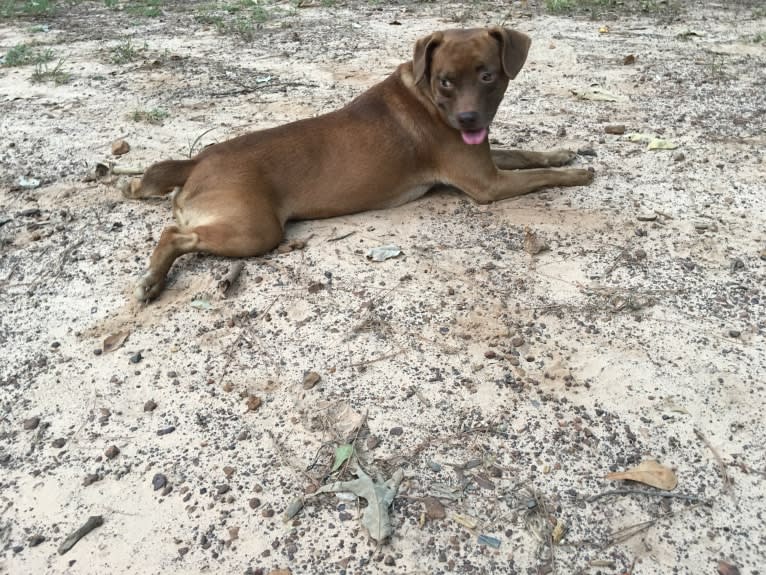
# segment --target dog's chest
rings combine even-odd
[[[434,186],[433,182],[428,184],[423,184],[410,187],[399,193],[384,207],[389,208],[400,206],[418,199],[424,195]]]

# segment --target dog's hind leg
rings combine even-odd
[[[167,227],[163,230],[159,242],[151,256],[149,267],[134,289],[134,296],[141,301],[147,301],[157,297],[164,287],[166,276],[174,261],[183,254],[200,251],[227,257],[245,257],[261,255],[277,246],[283,235],[283,227],[272,211],[267,209],[257,214],[247,213],[244,209],[238,213],[218,212],[213,220],[208,217],[204,224],[194,226],[194,218],[184,227],[173,225]]]

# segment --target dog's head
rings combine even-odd
[[[488,128],[505,93],[509,80],[515,78],[525,63],[531,41],[528,36],[520,32],[499,27],[484,29],[451,30],[434,33],[417,41],[413,59],[413,73],[416,84],[420,84],[439,110],[445,122],[460,132],[465,144],[480,144],[487,138]]]

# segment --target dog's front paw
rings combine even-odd
[[[142,302],[148,302],[157,297],[164,287],[164,281],[148,270],[139,280],[136,285],[133,292],[135,298]]]
[[[576,185],[585,185],[590,184],[593,180],[595,176],[595,171],[591,166],[586,169],[577,169],[571,171],[577,172],[577,176],[579,181]]]
[[[558,167],[566,165],[572,162],[576,158],[577,154],[571,150],[563,149],[558,149],[550,152],[548,159],[549,167]]]

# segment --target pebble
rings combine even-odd
[[[153,476],[152,482],[152,486],[155,491],[159,490],[163,488],[167,485],[167,478],[163,473],[158,473]]]
[[[437,473],[441,471],[442,467],[439,463],[433,461],[429,461],[428,464],[431,470]]]
[[[129,357],[129,361],[134,364],[136,364],[140,362],[143,358],[143,357],[140,351],[139,351]]]
[[[88,486],[100,480],[102,478],[97,474],[88,474],[83,480],[83,486]]]
[[[625,125],[614,124],[612,125],[606,125],[604,128],[604,132],[608,134],[621,135],[625,133],[626,129]]]
[[[52,446],[55,448],[59,449],[63,447],[66,443],[66,439],[64,438],[58,438],[52,441]]]
[[[162,496],[166,496],[170,494],[173,490],[173,486],[171,485],[166,485],[163,489],[161,493]]]
[[[123,155],[130,151],[130,146],[128,142],[123,139],[118,139],[113,141],[111,145],[111,149],[112,155],[119,156]]]
[[[587,146],[577,150],[577,154],[581,156],[597,156],[596,152],[592,146]]]
[[[261,513],[262,517],[266,518],[270,518],[274,516],[274,510],[270,508],[266,508],[268,509],[264,509]]]
[[[250,435],[249,431],[247,430],[242,430],[237,436],[237,440],[239,441],[243,441],[249,439]]]
[[[426,515],[433,520],[444,519],[446,516],[446,512],[442,503],[436,498],[432,496],[427,496],[422,499],[425,509]]]
[[[638,249],[634,252],[634,256],[637,260],[641,260],[646,259],[647,255],[646,251],[642,249]]]
[[[250,396],[247,400],[246,405],[248,411],[256,411],[262,405],[262,401],[259,397],[255,396]]]
[[[163,436],[171,433],[175,431],[175,427],[173,426],[168,426],[168,427],[158,430],[157,433],[158,436]]]
[[[731,329],[730,331],[729,329],[729,336],[733,338],[737,338],[740,337],[741,333],[740,331],[735,329]]]
[[[316,386],[317,382],[318,384],[322,377],[315,371],[311,371],[306,374],[303,380],[303,389],[309,390]]]
[[[251,509],[256,509],[261,506],[261,501],[259,498],[255,497],[250,499],[248,503]]]
[[[219,495],[223,495],[229,492],[230,490],[230,486],[225,484],[222,484],[215,487],[218,494]]]
[[[390,435],[396,436],[400,436],[403,435],[403,428],[401,427],[394,427],[389,430]]]
[[[225,466],[223,469],[224,474],[227,478],[232,477],[230,476],[234,474],[235,470],[236,469],[230,466]]]
[[[185,547],[180,547],[178,550],[179,556],[183,557],[183,556],[187,554],[189,550],[189,547]]]
[[[112,445],[105,450],[105,455],[108,459],[112,459],[116,457],[120,452],[119,448],[116,446]]]
[[[30,537],[28,543],[30,547],[35,547],[39,545],[45,541],[46,539],[43,535],[37,534]]]
[[[375,449],[380,443],[380,441],[378,437],[373,435],[367,438],[366,445],[369,450]]]
[[[33,430],[38,427],[40,422],[40,418],[35,416],[24,420],[22,424],[24,430]]]
[[[509,363],[513,366],[519,366],[520,364],[518,357],[512,355],[507,358]]]
[[[681,151],[676,150],[673,154],[672,157],[675,162],[680,162],[685,160],[685,154]]]
[[[496,358],[497,355],[495,351],[491,350],[489,350],[484,353],[484,357],[487,359],[492,359]]]
[[[525,342],[524,338],[520,336],[515,336],[515,337],[511,339],[511,345],[514,347],[521,347]]]
[[[640,221],[650,222],[651,221],[656,221],[658,216],[655,212],[644,212],[646,213],[641,213],[637,215],[637,220]]]
[[[153,400],[148,400],[144,405],[143,409],[145,412],[149,412],[154,411],[157,407],[157,403]]]

